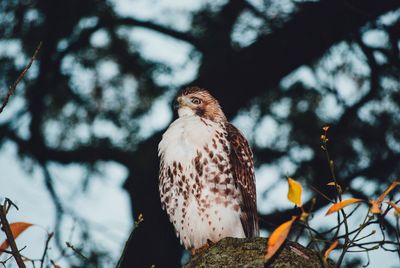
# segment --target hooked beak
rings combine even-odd
[[[188,106],[190,105],[190,101],[185,97],[184,96],[180,96],[176,98],[174,102],[174,109],[176,110],[184,106]]]

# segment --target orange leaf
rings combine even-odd
[[[299,207],[303,206],[302,205],[301,197],[302,193],[302,187],[300,183],[296,181],[289,177],[288,178],[288,185],[289,187],[287,197],[288,199]]]
[[[398,185],[400,184],[400,181],[397,181],[397,180],[393,182],[382,194],[377,200],[378,203],[381,204],[386,196],[387,195]]]
[[[327,215],[332,214],[332,213],[340,210],[349,205],[355,203],[364,201],[361,199],[354,198],[350,198],[345,200],[344,200],[338,203],[333,204],[328,210],[326,214]]]
[[[326,251],[324,254],[324,259],[326,262],[328,258],[330,253],[332,253],[330,252],[336,248],[338,244],[338,240],[337,240],[335,241],[331,244],[331,245]]]
[[[400,215],[400,207],[397,206],[394,202],[390,201],[387,201],[389,202],[385,202],[395,209],[396,214],[399,215]]]
[[[379,202],[376,200],[370,200],[369,203],[371,205],[370,212],[374,214],[379,214],[381,213],[381,209],[380,208],[381,202]]]
[[[9,225],[13,236],[15,240],[22,232],[23,232],[28,228],[34,224],[22,222],[16,222]],[[8,240],[6,239],[0,246],[0,250],[6,250],[9,246]],[[0,256],[2,253],[3,252],[0,252]]]
[[[267,245],[266,253],[264,257],[264,261],[267,262],[278,250],[286,239],[290,231],[291,227],[293,223],[297,218],[297,216],[292,216],[292,219],[286,222],[285,222],[276,228],[271,235],[268,240]]]
[[[371,205],[370,212],[374,214],[379,214],[381,213],[381,209],[380,207],[385,198],[396,186],[400,184],[400,181],[395,180],[381,195],[380,195],[378,199],[374,200],[370,200],[369,203]]]

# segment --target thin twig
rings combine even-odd
[[[90,263],[92,263],[92,261],[87,257],[81,253],[81,252],[68,242],[66,242],[67,247],[69,247],[73,252],[74,250],[74,253],[83,259]],[[97,264],[94,263],[94,264],[96,268],[98,267]]]
[[[370,263],[370,260],[369,251],[366,251],[367,259],[367,263],[365,265],[361,265],[364,267],[368,267]]]
[[[129,244],[132,239],[134,232],[136,228],[134,226],[124,246],[124,248],[120,257],[116,266],[116,268],[120,268],[123,261],[126,256],[125,256],[127,252],[128,246]]]
[[[5,268],[6,268],[6,265],[5,265],[12,257],[13,259],[13,255],[9,255],[11,256],[9,257],[3,261],[0,262],[3,266]]]
[[[358,247],[362,246],[375,244],[379,245],[388,244],[394,245],[398,245],[398,243],[397,242],[385,240],[386,241],[380,240],[378,241],[373,241],[361,243],[358,244],[354,243],[354,245],[349,246],[352,247]]]
[[[16,208],[16,210],[19,210],[18,206],[11,200],[9,198],[5,198],[4,205],[6,215],[7,214],[9,210],[12,206]]]
[[[326,195],[320,191],[315,187],[312,185],[309,186],[313,189],[312,190],[319,194],[323,197],[328,201],[331,203],[334,203],[333,200],[332,200]]]
[[[330,229],[327,230],[320,233],[322,235],[328,234],[337,229],[341,227],[340,226],[345,222],[343,221],[342,221],[337,225],[335,226]],[[361,205],[362,204],[357,204],[353,209],[347,216],[347,218],[350,218],[355,211],[357,211],[357,210]],[[333,236],[336,237],[337,237],[338,233],[337,233]],[[350,235],[353,232],[349,232]]]
[[[41,260],[40,261],[41,263],[40,268],[43,268],[44,263],[46,255],[47,255],[48,246],[50,241],[54,234],[52,231],[51,233],[49,233],[46,241],[44,250],[42,256]]]
[[[11,251],[4,249],[0,249],[0,253],[5,253],[12,254],[12,251]]]
[[[364,219],[363,224],[361,224],[353,238],[350,241],[349,239],[350,233],[348,229],[346,229],[346,232],[344,237],[345,239],[345,244],[344,244],[342,252],[337,262],[338,267],[340,267],[346,253],[349,252],[348,250],[352,245],[358,236],[366,226],[368,226],[372,218],[370,217],[368,211]]]
[[[14,94],[17,86],[23,78],[31,66],[34,60],[36,59],[40,49],[42,45],[42,42],[39,42],[39,43],[32,57],[31,57],[29,62],[25,67],[14,83],[9,87],[8,92],[4,100],[3,101],[2,105],[0,108],[0,112],[1,114],[3,110],[6,106],[8,102],[10,97]]]
[[[343,217],[343,222],[345,229],[344,242],[344,246],[341,254],[337,263],[337,264],[339,268],[348,249],[349,241],[350,241],[349,236],[348,216],[345,212],[344,209],[339,209],[341,210],[337,212],[337,216],[338,226],[339,226],[336,231],[335,237],[337,237],[339,233],[341,223],[340,216],[341,214]],[[323,145],[321,147],[325,153],[325,154],[328,164],[330,170],[331,176],[335,184],[335,186],[338,185],[337,179],[335,171],[334,161],[331,158],[328,149],[327,129],[323,130],[326,132],[323,135],[324,139],[322,139],[322,141]],[[337,194],[337,196],[335,196],[335,201],[342,201],[342,190],[335,187]],[[357,236],[359,233],[359,231],[353,239],[354,240]],[[360,231],[362,230],[361,228]]]
[[[15,259],[17,263],[19,268],[24,268],[26,267],[19,252],[15,241],[9,224],[7,218],[6,219],[5,209],[3,205],[0,205],[0,218],[2,226],[3,229],[5,233],[12,252],[12,254]]]
[[[0,249],[0,252],[3,253],[7,253],[12,255],[12,251],[4,249]],[[19,252],[21,252],[28,246],[25,246],[20,249],[19,248]]]
[[[399,217],[396,217],[396,238],[398,245],[397,250],[398,256],[400,259],[400,230]]]
[[[124,246],[124,248],[116,266],[114,267],[119,268],[120,268],[124,260],[126,253],[127,255],[128,246],[133,237],[134,232],[144,220],[143,215],[142,213],[139,213],[137,220],[134,221],[134,225],[130,234]]]

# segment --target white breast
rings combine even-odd
[[[185,162],[189,159],[193,159],[196,154],[196,150],[201,149],[212,140],[216,130],[220,128],[219,124],[196,116],[184,116],[178,118],[172,123],[164,134],[158,148],[159,152],[159,156],[164,155],[165,164],[171,163],[174,161],[181,162]]]

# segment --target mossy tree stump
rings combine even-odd
[[[263,260],[267,239],[265,238],[247,238],[243,239],[233,238],[225,238],[209,248],[209,249],[192,257],[187,264],[182,267],[185,268],[197,268],[202,267],[206,268],[239,267],[260,268],[264,267],[279,268],[291,268],[314,267],[316,268],[323,267],[320,257],[316,252],[306,248],[295,242],[287,241],[271,260],[265,265]],[[330,268],[336,267],[331,263],[327,265]]]

